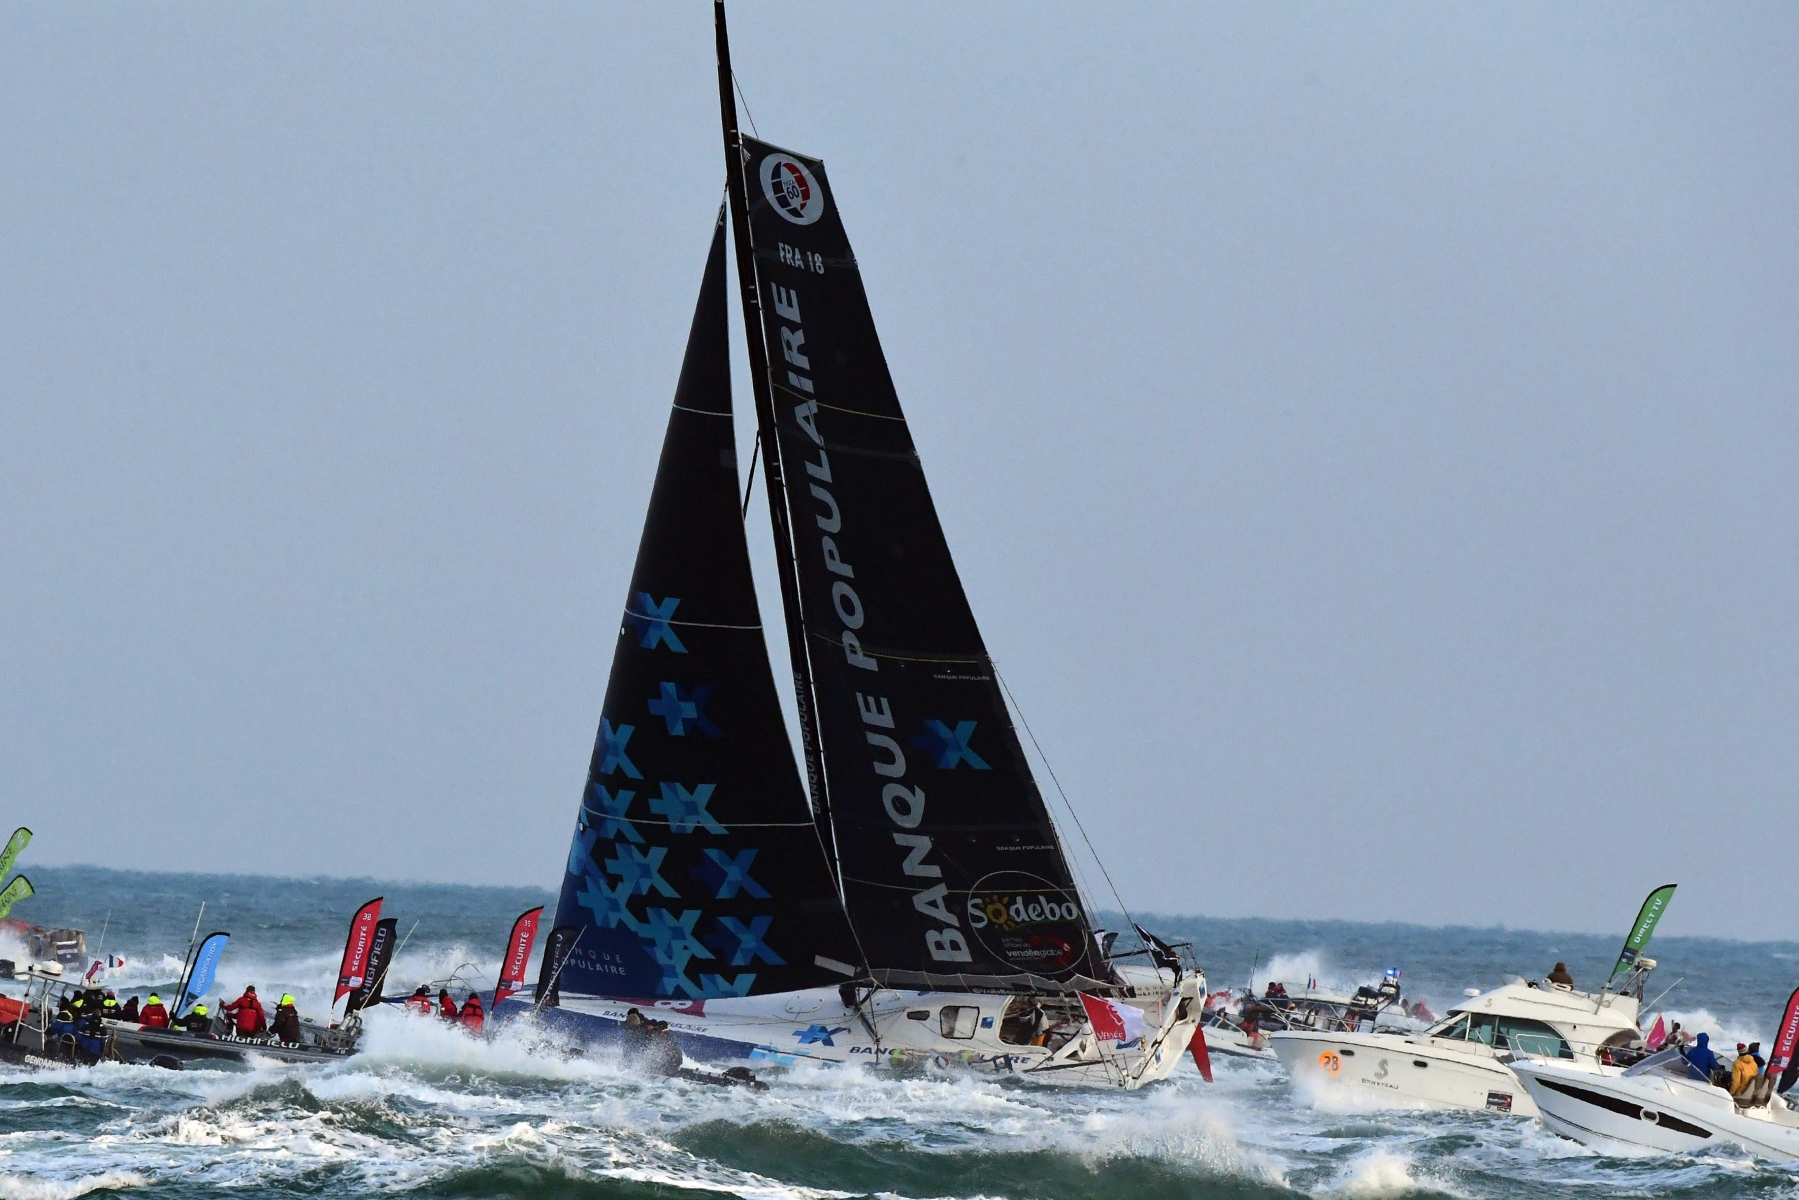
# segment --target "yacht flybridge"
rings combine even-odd
[[[1594,1070],[1603,1062],[1635,1061],[1644,1049],[1638,1021],[1644,981],[1657,964],[1643,953],[1675,890],[1674,884],[1654,889],[1643,903],[1605,987],[1597,992],[1576,991],[1569,982],[1519,980],[1464,1001],[1424,1033],[1279,1031],[1269,1035],[1271,1047],[1291,1077],[1317,1102],[1413,1108],[1460,1108],[1537,1117],[1538,1106],[1511,1068],[1516,1059],[1546,1060]]]
[[[1201,1020],[1205,981],[1195,966],[1152,956],[1152,969],[1120,973],[1095,931],[1017,736],[939,523],[823,164],[738,133],[722,2],[715,7],[729,212],[805,769],[803,786],[778,703],[745,538],[729,382],[725,212],[715,227],[630,587],[546,961],[550,1018],[586,1040],[611,1040],[633,1007],[667,1021],[690,1058],[705,1061],[955,1062],[1035,1078],[1133,1088],[1173,1073]]]

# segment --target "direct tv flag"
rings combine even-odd
[[[502,1000],[522,989],[526,967],[529,959],[543,908],[539,906],[520,915],[512,928],[491,1007],[497,1009]]]
[[[1082,1004],[1097,1039],[1122,1046],[1143,1037],[1147,1030],[1146,1022],[1141,1012],[1133,1007],[1083,993],[1079,993]]]
[[[1676,885],[1671,884],[1659,887],[1651,892],[1645,900],[1613,970],[1612,974],[1629,969],[1646,947],[1658,923],[1665,911],[1676,889]]]
[[[353,918],[347,939],[333,1002],[362,987],[365,979],[376,926],[379,921],[384,897],[377,897],[360,908]]]

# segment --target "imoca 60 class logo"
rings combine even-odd
[[[822,214],[823,206],[822,190],[816,179],[804,165],[789,155],[777,153],[767,156],[762,162],[759,174],[765,195],[778,213],[792,223],[806,225],[816,222]]]

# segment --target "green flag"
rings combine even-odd
[[[33,835],[31,830],[21,826],[12,835],[5,846],[4,851],[0,851],[0,879],[5,879],[12,869],[18,857],[30,842]]]
[[[34,895],[34,889],[27,877],[21,875],[14,878],[0,893],[0,919],[4,919],[17,901]]]
[[[1649,942],[1678,885],[1669,884],[1659,887],[1651,892],[1644,902],[1613,970],[1612,975],[1628,969],[1636,960]]]

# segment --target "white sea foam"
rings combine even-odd
[[[0,1200],[70,1200],[97,1190],[118,1191],[147,1186],[149,1181],[136,1171],[111,1170],[99,1174],[66,1180],[48,1179],[36,1176],[23,1176],[0,1172]]]
[[[1342,1173],[1321,1191],[1326,1194],[1375,1200],[1424,1192],[1437,1194],[1462,1195],[1439,1179],[1421,1172],[1411,1154],[1384,1147],[1377,1147],[1351,1161]]]

